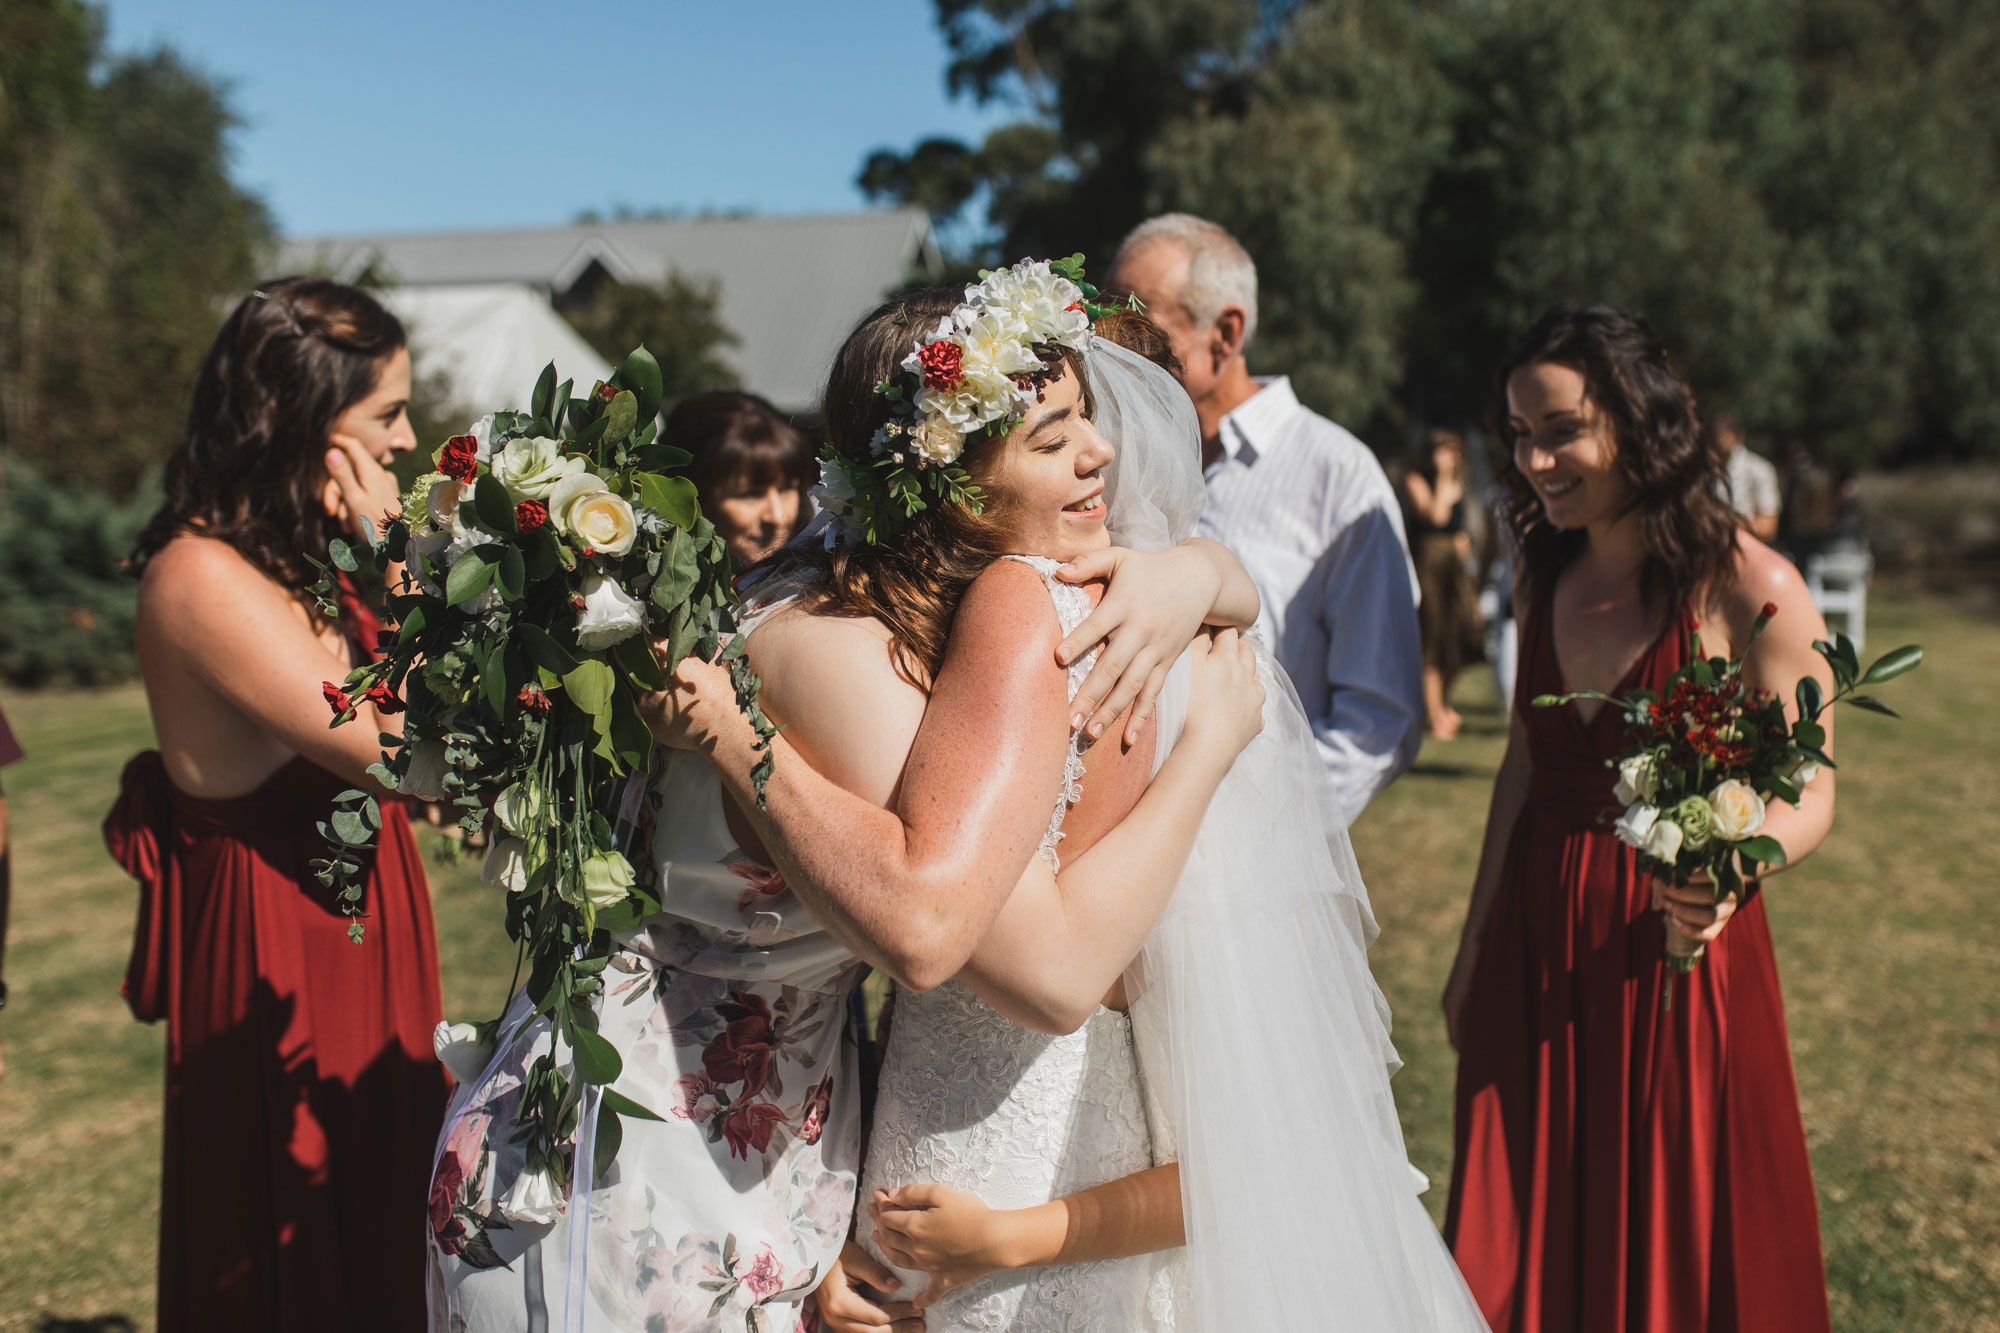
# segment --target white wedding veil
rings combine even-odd
[[[1366,953],[1378,930],[1300,702],[1286,675],[1261,644],[1256,650],[1267,693],[1263,731],[1240,755],[1210,805],[1177,891],[1127,976],[1135,1035],[1165,1157],[1179,1157],[1187,1239],[1181,1333],[1232,1330],[1484,1330],[1486,1325],[1418,1196],[1422,1179],[1407,1162],[1389,1080],[1400,1064],[1390,1038],[1389,1006],[1369,971]],[[1113,540],[1139,550],[1164,550],[1190,536],[1204,499],[1198,422],[1190,399],[1170,374],[1099,337],[1086,354],[1099,429],[1118,449],[1107,483]],[[1187,701],[1162,694],[1160,743],[1164,753]]]

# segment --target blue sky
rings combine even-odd
[[[766,213],[836,212],[864,206],[853,180],[867,151],[940,133],[975,138],[1012,111],[947,99],[943,77],[947,56],[929,0],[615,1],[593,4],[489,0],[108,0],[109,44],[117,53],[168,43],[194,64],[229,83],[244,127],[235,138],[237,179],[264,195],[286,235],[305,236],[563,223],[587,207],[749,208]]]

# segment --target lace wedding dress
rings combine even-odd
[[[1044,1203],[1155,1165],[1154,1143],[1128,1016],[1102,1007],[1071,1035],[1052,1036],[1017,1027],[956,980],[926,993],[897,992],[860,1197],[909,1183],[934,1182],[969,1190],[995,1208],[1012,1209]],[[1124,1259],[995,1273],[953,1293],[924,1313],[929,1330],[1007,1330],[1011,1333],[1107,1333],[1174,1327],[1166,1255],[1144,1255]],[[1013,556],[1039,571],[1054,600],[1064,634],[1072,632],[1091,609],[1086,591],[1054,579],[1055,559]],[[1063,788],[1038,854],[1055,871],[1065,812],[1082,794],[1081,747],[1072,742]],[[1072,699],[1094,661],[1094,652],[1070,668],[1068,686]],[[904,1298],[922,1290],[926,1277],[905,1270]]]

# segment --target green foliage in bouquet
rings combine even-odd
[[[1852,642],[1842,633],[1812,645],[1828,664],[1836,686],[1829,698],[1815,676],[1803,677],[1792,692],[1797,716],[1787,721],[1784,697],[1752,687],[1741,677],[1745,657],[1778,609],[1767,603],[1753,625],[1748,644],[1734,658],[1704,657],[1696,634],[1688,663],[1669,676],[1659,693],[1639,688],[1615,697],[1594,690],[1537,696],[1532,706],[1554,707],[1589,698],[1619,709],[1627,724],[1627,747],[1607,764],[1618,771],[1613,796],[1623,808],[1615,826],[1618,838],[1636,850],[1639,870],[1684,887],[1698,874],[1707,874],[1718,900],[1741,897],[1761,866],[1783,866],[1787,855],[1777,839],[1761,833],[1768,803],[1777,799],[1798,806],[1804,789],[1822,769],[1836,767],[1826,751],[1825,710],[1839,702],[1894,717],[1894,710],[1860,689],[1882,684],[1920,665],[1921,646],[1900,646],[1863,670]],[[1673,972],[1690,972],[1702,955],[1699,947],[1677,951],[1670,933],[1667,956]]]
[[[529,1165],[566,1189],[586,1087],[602,1090],[595,1155],[608,1164],[620,1141],[619,1114],[653,1115],[608,1088],[622,1071],[618,1051],[597,1034],[593,1004],[615,935],[660,909],[650,858],[627,861],[612,824],[628,780],[645,774],[653,740],[638,707],[689,656],[728,663],[741,705],[764,742],[755,775],[761,799],[774,730],[757,704],[758,683],[732,634],[735,597],[727,554],[684,472],[691,456],[656,439],[663,390],[660,366],[642,346],[611,377],[578,398],[546,368],[525,412],[500,412],[445,443],[403,499],[401,514],[371,544],[332,542],[315,595],[332,615],[340,579],[370,566],[391,580],[379,658],[324,686],[336,727],[353,719],[362,701],[405,720],[401,738],[383,734],[384,756],[369,772],[385,788],[458,808],[462,829],[489,836],[483,876],[505,890],[507,930],[519,946],[533,1018],[549,1018],[553,1043],[528,1069],[518,1118],[529,1138]],[[357,943],[368,854],[383,820],[377,795],[346,791],[321,829],[330,850],[313,868],[350,914]]]

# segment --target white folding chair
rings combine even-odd
[[[1834,550],[1809,557],[1803,571],[1810,595],[1823,616],[1839,616],[1842,622],[1839,628],[1852,640],[1857,654],[1864,649],[1867,589],[1873,566],[1872,555],[1865,550]]]

